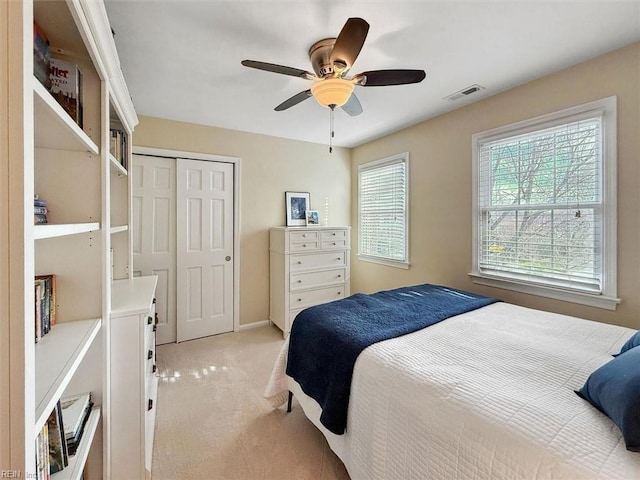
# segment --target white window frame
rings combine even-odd
[[[469,275],[474,283],[611,310],[614,310],[621,301],[617,296],[617,154],[616,96],[599,100],[520,122],[477,133],[472,136],[472,171],[473,179],[472,192],[473,204],[472,208],[473,236],[472,270]],[[602,123],[602,174],[603,234],[601,246],[603,250],[602,281],[601,292],[591,293],[554,285],[537,283],[503,274],[490,274],[481,271],[479,254],[481,237],[478,212],[479,206],[479,156],[480,145],[484,143],[540,130],[595,116],[600,116]]]
[[[409,153],[405,152],[377,160],[358,165],[358,250],[357,257],[359,260],[394,267],[406,269],[410,268],[409,243]],[[361,172],[385,166],[400,163],[404,163],[405,167],[405,197],[404,214],[405,243],[404,248],[405,256],[403,260],[392,259],[387,257],[374,256],[362,253],[361,248],[362,229],[361,220]]]

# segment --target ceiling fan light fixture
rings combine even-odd
[[[329,78],[315,82],[311,88],[311,93],[321,106],[327,107],[334,106],[338,107],[344,105],[349,99],[354,89],[354,85],[352,81],[339,78]]]

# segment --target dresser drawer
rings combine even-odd
[[[290,246],[290,252],[298,252],[311,251],[318,250],[319,246],[319,242],[316,240],[310,240],[300,243],[296,242],[296,243],[292,242]]]
[[[300,231],[298,232],[290,232],[290,243],[303,243],[309,241],[318,241],[318,231]]]
[[[347,255],[345,250],[340,251],[305,255],[290,255],[290,270],[293,272],[324,267],[338,267],[347,265]]]
[[[339,299],[345,297],[345,291],[344,284],[340,286],[336,287],[325,288],[314,290],[292,293],[290,297],[290,309],[292,310],[311,306]]]
[[[336,239],[334,240],[330,240],[322,241],[321,246],[322,250],[340,249],[344,249],[347,247],[346,242],[346,240],[340,240]]]
[[[321,232],[321,242],[326,242],[330,241],[343,240],[346,242],[347,235],[347,231],[343,229],[339,230],[325,230]]]
[[[346,268],[335,269],[322,271],[304,272],[291,274],[290,279],[290,290],[293,291],[313,287],[324,286],[334,284],[345,283]]]

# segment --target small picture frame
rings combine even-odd
[[[310,207],[310,192],[285,192],[286,226],[304,226],[307,224],[306,219],[306,212]]]
[[[318,211],[312,210],[307,210],[305,213],[306,221],[306,225],[309,226],[315,225],[319,225],[319,215]]]

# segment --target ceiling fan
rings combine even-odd
[[[301,69],[247,59],[241,62],[244,66],[280,74],[303,78],[314,82],[310,89],[301,92],[291,97],[275,107],[275,111],[283,111],[313,96],[321,105],[331,108],[340,107],[351,116],[359,115],[362,111],[362,106],[353,91],[356,85],[366,87],[413,84],[421,82],[426,76],[424,70],[403,69],[375,70],[360,73],[350,78],[345,78],[361,51],[369,29],[369,24],[361,18],[349,18],[336,38],[327,38],[314,43],[309,50],[309,56],[315,74]]]

